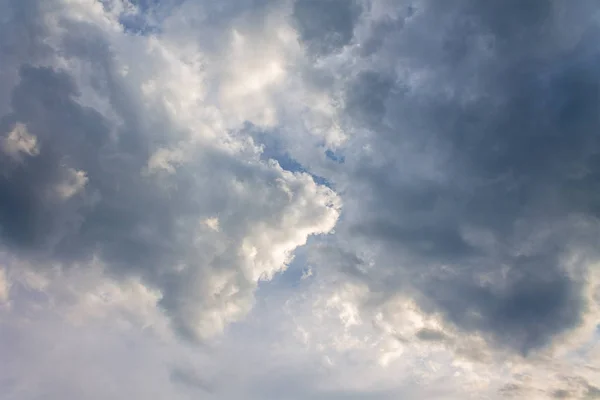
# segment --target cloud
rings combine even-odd
[[[283,171],[278,164],[261,161],[259,149],[250,142],[228,137],[229,132],[215,127],[219,140],[200,135],[198,140],[189,138],[196,126],[181,127],[172,122],[168,111],[177,113],[179,105],[147,97],[140,82],[128,79],[128,73],[118,72],[127,65],[109,50],[111,37],[101,31],[102,25],[90,26],[68,19],[63,24],[76,26],[89,34],[76,37],[67,32],[57,38],[67,63],[88,72],[83,76],[60,67],[23,65],[20,69],[20,82],[12,91],[11,112],[1,119],[7,167],[0,183],[0,216],[3,244],[40,268],[58,263],[66,268],[99,259],[112,275],[141,277],[145,283],[161,292],[161,303],[181,331],[194,338],[205,338],[223,330],[227,323],[243,316],[252,306],[252,293],[260,279],[269,279],[292,259],[292,252],[313,234],[327,233],[334,225],[338,214],[339,200],[330,189],[316,184],[308,174]],[[106,106],[101,113],[84,103],[93,95]],[[219,229],[205,229],[203,221],[218,215]],[[97,82],[82,94],[77,79]],[[81,3],[81,12],[98,13],[103,10]],[[153,39],[131,38],[142,46],[150,46]],[[177,63],[159,56],[153,61]]]
[[[597,204],[599,101],[598,7],[593,0],[562,4],[544,1],[264,0],[193,1],[189,0],[10,0],[0,6],[0,352],[6,356],[0,368],[0,389],[11,399],[58,398],[315,398],[319,399],[466,398],[597,398],[598,318],[600,311]]]
[[[35,156],[39,154],[36,137],[29,134],[25,126],[21,124],[17,123],[13,129],[4,139],[3,146],[3,150],[6,155],[16,161],[21,161],[21,157],[26,156]]]
[[[200,346],[182,340],[169,329],[168,318],[154,306],[160,294],[147,288],[138,280],[114,280],[106,276],[100,266],[63,270],[33,272],[12,260],[8,264],[13,280],[12,301],[16,307],[0,311],[0,348],[5,358],[0,368],[4,392],[7,399],[33,399],[43,395],[53,398],[71,397],[100,398],[109,395],[122,399],[138,396],[179,398],[184,399],[201,395],[209,398],[234,399],[243,396],[256,399],[281,395],[290,399],[300,399],[305,397],[352,399],[359,396],[377,399],[393,398],[399,393],[411,394],[419,389],[409,381],[399,383],[397,371],[388,371],[377,365],[363,364],[364,358],[346,359],[350,369],[335,367],[324,363],[321,353],[306,348],[293,337],[286,326],[294,321],[283,313],[277,301],[270,301],[252,311],[247,323],[226,331],[219,339]],[[304,313],[306,304],[298,307],[291,304],[300,301],[304,290],[289,292],[292,318],[313,318],[312,312]],[[324,331],[339,328],[328,320],[322,320]],[[358,350],[354,356],[369,357],[368,349]],[[332,354],[334,361],[343,361]]]
[[[352,147],[345,150],[350,176],[337,179],[344,182],[346,212],[336,231],[343,247],[377,248],[371,258],[377,266],[362,277],[383,301],[398,292],[415,289],[418,302],[428,313],[439,313],[451,324],[467,332],[481,333],[495,343],[525,354],[549,345],[554,337],[579,326],[591,300],[584,295],[585,271],[597,256],[590,238],[597,235],[594,189],[599,145],[596,136],[599,74],[592,68],[598,56],[592,46],[597,33],[593,17],[585,17],[586,2],[579,7],[565,8],[541,1],[523,5],[519,2],[453,2],[453,8],[426,1],[416,4],[407,18],[406,10],[393,11],[390,18],[403,19],[402,25],[386,31],[384,40],[370,54],[358,54],[357,71],[349,71],[342,79],[348,83],[345,93],[345,128],[356,132]],[[580,254],[581,262],[575,266],[568,261],[573,254]],[[577,30],[568,32],[571,20],[578,19]]]
[[[322,1],[312,0],[296,0],[293,5],[292,17],[297,27],[300,39],[314,55],[326,55],[340,50],[351,42],[354,34],[354,28],[362,11],[360,3],[354,0],[347,1],[341,0],[326,0]]]
[[[198,376],[193,371],[185,370],[186,369],[176,367],[171,371],[170,379],[174,382],[206,392],[210,392],[211,390],[210,385],[205,382]]]
[[[9,296],[10,284],[7,278],[6,273],[4,269],[0,269],[0,304],[6,303],[8,300]]]

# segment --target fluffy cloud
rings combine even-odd
[[[275,162],[262,162],[259,149],[251,140],[235,136],[235,125],[218,122],[238,107],[225,98],[222,110],[210,105],[201,71],[167,50],[158,38],[120,37],[120,26],[97,2],[56,3],[56,9],[44,14],[53,35],[55,56],[52,65],[32,66],[24,60],[19,72],[20,80],[11,92],[11,112],[2,118],[4,168],[1,184],[1,217],[3,242],[7,249],[21,255],[39,269],[58,263],[65,268],[99,259],[110,273],[123,277],[138,276],[162,294],[161,303],[179,329],[194,338],[205,338],[223,330],[225,324],[242,316],[251,308],[253,291],[260,279],[270,279],[292,259],[292,252],[313,234],[328,233],[336,223],[339,201],[331,189],[316,184],[308,174],[285,171]],[[110,48],[133,45],[142,47],[134,57],[146,54],[151,62],[172,69],[160,72],[171,82],[164,84],[148,81],[133,64],[138,61]],[[258,92],[266,90],[261,77],[250,76],[250,90]],[[215,217],[220,229],[207,229],[203,221]],[[192,81],[198,86],[195,93],[181,92]],[[234,31],[233,43],[225,43],[235,56],[237,45]],[[212,113],[212,118],[189,114],[194,111]],[[31,3],[31,12],[41,12],[39,3]],[[251,111],[242,115],[244,121],[254,118]],[[79,21],[78,15],[93,21]],[[83,94],[79,86],[88,83]],[[44,35],[31,40],[45,41]],[[72,34],[76,29],[87,34]],[[110,43],[117,37],[123,42]],[[239,81],[236,86],[248,87]],[[101,109],[92,106],[101,102]]]
[[[8,0],[0,6],[0,347],[7,360],[0,369],[8,398],[33,399],[44,393],[52,398],[323,398],[598,398],[597,320],[600,315],[597,185],[600,75],[596,72],[599,9],[592,0],[567,5],[545,1],[261,0],[190,1],[78,0]],[[47,367],[68,359],[59,370]]]

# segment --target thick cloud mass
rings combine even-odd
[[[443,6],[433,2],[423,2],[416,13],[395,32],[387,32],[380,50],[369,56],[379,62],[365,61],[365,70],[354,76],[346,92],[346,107],[351,124],[368,129],[369,154],[358,154],[353,167],[357,182],[349,183],[357,213],[344,222],[350,236],[381,245],[385,249],[377,258],[394,278],[376,283],[380,290],[390,293],[407,284],[418,286],[423,307],[431,312],[439,312],[462,329],[490,333],[496,340],[525,353],[546,344],[555,335],[578,325],[587,305],[581,290],[582,280],[566,266],[570,252],[576,249],[593,258],[597,234],[597,200],[599,141],[600,75],[596,72],[600,53],[594,48],[598,35],[593,13],[584,16],[585,2],[572,8],[549,2],[456,2]]]
[[[353,0],[296,0],[293,6],[293,18],[298,27],[299,37],[305,43],[309,50],[318,55],[323,55],[340,50],[343,46],[347,45],[351,42],[354,32],[354,25],[356,24],[361,11],[360,4]]]
[[[586,399],[599,397],[598,319],[600,315],[600,194],[600,7],[596,1],[502,0],[8,0],[0,3],[0,355],[0,391],[10,399],[62,398],[371,399],[424,398],[445,400],[471,398]]]
[[[64,266],[91,262],[95,257],[117,276],[141,276],[147,284],[160,290],[163,296],[161,303],[173,317],[175,324],[192,337],[203,337],[222,330],[226,322],[240,317],[251,307],[252,292],[259,279],[269,279],[291,259],[291,252],[311,234],[328,232],[337,218],[336,197],[328,188],[316,185],[309,175],[284,171],[277,164],[260,161],[259,150],[249,142],[230,148],[216,142],[190,143],[187,149],[176,149],[194,127],[179,127],[171,121],[163,104],[157,102],[150,107],[136,101],[140,88],[117,71],[117,61],[95,27],[71,22],[73,29],[87,30],[89,38],[80,38],[67,34],[62,45],[67,56],[91,63],[92,88],[106,103],[116,119],[112,120],[79,101],[80,92],[75,79],[59,68],[22,64],[19,70],[19,81],[11,96],[11,112],[1,119],[3,174],[0,183],[0,220],[3,245],[42,268],[58,263]]]

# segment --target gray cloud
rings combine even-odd
[[[549,344],[554,336],[579,325],[587,305],[582,290],[585,282],[565,266],[572,250],[594,259],[598,225],[598,183],[600,143],[596,134],[600,127],[597,110],[600,105],[600,76],[595,68],[600,56],[595,48],[598,32],[589,1],[568,8],[547,2],[423,2],[417,5],[414,13],[401,24],[390,24],[373,52],[364,54],[363,71],[353,75],[346,91],[346,116],[349,129],[366,129],[371,132],[354,138],[355,152],[347,151],[346,164],[354,170],[346,195],[347,212],[337,231],[351,243],[381,248],[375,257],[378,266],[386,271],[373,270],[363,279],[377,292],[390,296],[408,286],[418,288],[420,305],[430,313],[438,313],[463,330],[483,333],[492,341],[525,354]],[[358,151],[358,146],[367,146],[370,152]]]
[[[316,55],[326,55],[339,50],[350,43],[354,35],[354,29],[362,10],[360,4],[355,0],[296,0],[294,3],[292,16],[297,28],[301,41]]]
[[[524,393],[524,389],[521,385],[512,383],[508,384],[504,384],[499,390],[499,393],[504,397],[512,398],[517,397],[522,397]]]
[[[161,304],[172,317],[174,325],[185,335],[196,338],[222,330],[226,323],[246,313],[252,305],[252,293],[258,281],[283,268],[290,252],[314,232],[306,223],[333,227],[337,214],[333,192],[322,186],[316,186],[309,175],[287,173],[276,165],[261,161],[255,147],[238,154],[217,142],[197,148],[189,144],[184,149],[194,155],[169,165],[168,154],[184,154],[180,144],[189,140],[189,128],[178,125],[160,101],[148,106],[140,88],[144,82],[143,74],[124,75],[106,34],[100,26],[65,18],[59,22],[67,29],[59,38],[60,55],[69,62],[89,69],[89,86],[82,86],[83,78],[72,71],[51,66],[34,66],[27,55],[13,63],[19,72],[18,84],[11,92],[10,112],[0,118],[1,159],[0,196],[0,246],[41,269],[57,263],[66,267],[90,263],[96,258],[117,278],[139,276],[151,287],[162,291]],[[83,104],[94,96],[102,100],[104,113]],[[211,225],[202,222],[217,217]]]
[[[523,398],[528,397],[536,393],[541,394],[548,399],[591,399],[600,398],[600,391],[588,382],[585,378],[578,376],[561,376],[559,380],[562,381],[557,389],[554,382],[549,383],[550,388],[541,388],[532,386],[526,383],[508,383],[502,386],[498,391],[501,396],[507,398]]]
[[[213,391],[211,383],[208,382],[193,371],[179,367],[176,367],[171,370],[170,376],[170,380],[175,383],[183,385],[187,387],[205,392],[211,393]]]
[[[433,329],[426,328],[422,328],[424,329],[419,330],[416,335],[419,340],[425,341],[438,342],[448,340],[447,335],[446,335],[441,331]]]
[[[580,362],[593,350],[578,348],[561,364],[535,353],[555,343],[592,313],[587,264],[597,260],[600,84],[596,2],[436,0],[406,1],[321,0],[133,1],[140,9],[114,16],[122,2],[73,2],[61,0],[9,0],[0,6],[0,346],[8,356],[0,384],[13,398],[105,396],[117,387],[120,397],[208,396],[218,398],[464,398],[500,388],[498,395],[517,398],[538,394],[552,398],[600,398],[600,392]],[[258,284],[281,270],[309,235],[330,232],[338,220],[339,200],[327,185],[341,194],[345,211],[332,236],[309,241],[312,251],[297,258],[291,272],[265,286]],[[209,354],[170,336],[172,326],[184,337],[204,340],[251,311],[257,287],[260,298],[248,322],[230,326]],[[230,122],[255,115],[247,107],[273,111],[272,127],[257,121]],[[587,377],[559,378],[569,367]],[[291,42],[290,23],[306,52]]]

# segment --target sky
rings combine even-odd
[[[600,399],[600,5],[594,0],[219,0],[2,0],[0,4],[0,400],[188,399],[227,400]]]

